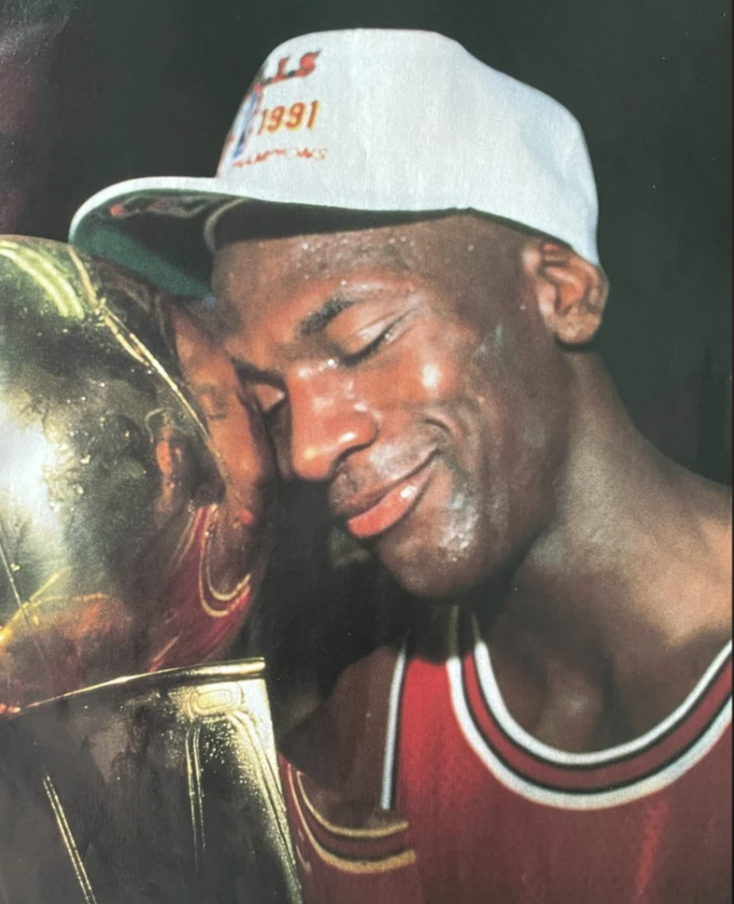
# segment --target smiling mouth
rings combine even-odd
[[[436,457],[431,456],[419,469],[390,489],[366,510],[347,519],[345,525],[349,532],[357,539],[364,540],[383,533],[403,519],[417,504],[424,492],[433,474]]]

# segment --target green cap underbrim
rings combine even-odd
[[[115,228],[97,225],[92,229],[84,229],[83,225],[75,236],[74,244],[86,253],[113,261],[135,271],[148,280],[171,294],[187,296],[205,296],[210,290],[208,283],[186,272],[130,235]]]

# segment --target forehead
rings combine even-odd
[[[359,230],[313,233],[283,238],[247,239],[226,243],[215,255],[212,286],[216,297],[215,328],[219,336],[258,329],[263,324],[271,328],[278,323],[302,317],[329,297],[371,282],[385,281],[403,285],[422,280],[450,289],[450,294],[457,298],[471,293],[472,288],[486,288],[488,278],[496,280],[507,267],[509,247],[518,245],[518,236],[514,231],[470,215],[455,215],[440,219]]]
[[[343,231],[310,233],[284,238],[246,239],[229,243],[219,250],[214,261],[213,288],[218,297],[236,297],[239,286],[246,285],[248,289],[264,290],[277,276],[278,282],[298,284],[309,278],[327,278],[332,274],[369,269],[382,269],[395,271],[424,270],[430,251],[435,253],[437,245],[450,239],[450,230],[438,230],[433,223],[415,223],[399,226]]]
[[[228,243],[215,256],[212,286],[216,297],[216,317],[219,331],[228,334],[244,329],[251,331],[266,320],[272,325],[274,319],[303,316],[312,305],[316,305],[358,277],[406,274],[423,270],[429,236],[422,223],[409,226],[300,235],[286,238],[250,239]]]

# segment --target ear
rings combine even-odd
[[[581,345],[590,341],[599,328],[608,291],[608,281],[601,270],[577,254],[569,247],[544,239],[539,239],[528,244],[523,252],[523,265],[535,291],[539,311],[548,329],[563,343],[569,345]]]

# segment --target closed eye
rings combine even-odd
[[[373,356],[381,347],[389,343],[395,336],[399,325],[410,312],[406,312],[393,321],[380,333],[364,347],[355,352],[347,353],[342,353],[340,357],[340,362],[344,367],[349,368],[354,367]]]

